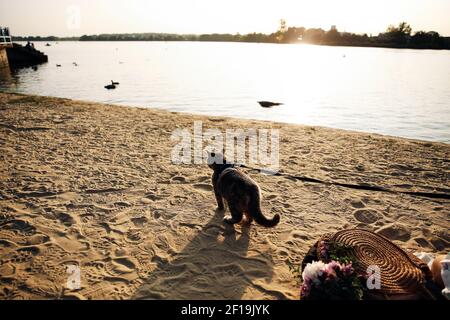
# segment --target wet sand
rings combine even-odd
[[[323,233],[356,227],[377,231],[407,250],[447,253],[450,248],[449,224],[450,200],[409,194],[403,192],[449,195],[450,145],[318,127],[173,113],[161,110],[115,106],[52,98],[0,93],[0,299],[134,299],[299,299],[299,288],[288,265],[299,263],[310,247]],[[245,169],[262,188],[262,210],[269,218],[276,212],[282,216],[277,228],[267,229],[257,225],[229,227],[222,224],[223,213],[215,211],[216,205],[210,180],[212,171],[205,165],[176,165],[171,162],[171,134],[175,128],[193,128],[193,122],[199,120],[205,128],[276,128],[280,129],[280,159],[282,172],[291,176],[268,176]],[[398,192],[382,192],[297,180],[293,176],[308,177],[345,184],[381,186]],[[82,288],[72,291],[66,287],[68,265],[80,266]]]

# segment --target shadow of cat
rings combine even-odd
[[[224,225],[222,221],[224,212],[217,210],[211,219],[202,229],[184,248],[175,258],[170,261],[159,259],[152,259],[157,263],[157,267],[137,290],[132,299],[172,299],[176,300],[191,299],[201,300],[206,299],[241,299],[248,287],[265,292],[263,287],[254,283],[254,279],[264,279],[269,282],[273,276],[273,262],[270,255],[261,254],[257,256],[247,257],[250,239],[248,226],[243,226],[240,236],[233,226]]]

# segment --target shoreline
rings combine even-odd
[[[258,226],[229,228],[222,223],[223,213],[214,212],[216,205],[210,181],[212,172],[206,165],[175,165],[169,160],[173,144],[169,138],[175,128],[192,130],[194,121],[202,121],[204,128],[216,128],[222,132],[228,128],[272,128],[280,130],[280,167],[283,173],[345,184],[381,186],[401,192],[449,193],[450,149],[449,144],[322,127],[173,112],[167,110],[115,105],[12,93],[0,93],[0,290],[0,299],[53,299],[57,298],[100,299],[299,299],[299,288],[287,265],[298,265],[311,246],[324,233],[356,227],[378,232],[406,250],[446,254],[450,249],[448,222],[450,200],[419,197],[402,193],[387,193],[300,181],[283,176],[267,176],[244,169],[262,188],[262,210],[266,216],[281,215],[281,222],[276,228],[268,229]],[[71,264],[81,269],[81,288],[76,290],[66,289],[67,275],[66,269]]]
[[[164,107],[139,106],[135,105],[127,105],[119,103],[114,103],[100,102],[92,100],[80,100],[76,99],[52,96],[30,94],[10,91],[0,91],[0,94],[7,94],[25,96],[33,96],[43,98],[58,99],[82,102],[82,103],[114,106],[128,108],[133,108],[147,110],[147,109],[160,111],[188,116],[198,116],[208,118],[221,118],[233,120],[254,121],[270,124],[271,123],[279,125],[298,126],[313,128],[317,128],[333,130],[341,130],[345,132],[378,136],[397,139],[403,139],[416,142],[429,143],[435,143],[447,145],[450,145],[450,142],[437,141],[406,137],[374,132],[340,128],[336,127],[321,125],[304,124],[300,123],[265,120],[234,116],[209,115],[202,113],[194,113],[182,111],[174,111]]]
[[[230,41],[208,40],[90,40],[70,39],[47,40],[43,39],[38,40],[31,38],[27,40],[16,40],[16,42],[25,42],[29,41],[34,42],[47,42],[45,43],[54,42],[195,42],[218,43],[243,43],[264,44],[287,45],[303,45],[326,46],[336,47],[369,48],[401,49],[418,50],[450,50],[450,47],[433,48],[431,47],[422,47],[418,46],[414,47],[412,46],[392,45],[380,43],[378,44],[371,43],[355,45],[356,44],[335,44],[305,43],[300,42],[294,43],[265,42],[245,41]],[[443,37],[447,39],[450,39],[450,37]]]

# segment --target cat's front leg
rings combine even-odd
[[[217,190],[217,187],[214,187],[214,191],[218,207],[216,208],[219,210],[224,210],[224,205],[222,196],[219,190]]]

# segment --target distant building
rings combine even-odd
[[[32,43],[28,42],[26,46],[23,46],[17,43],[13,44],[11,35],[9,29],[7,28],[0,27],[0,68],[18,68],[32,66],[43,63],[48,62],[48,56],[41,52],[35,49]]]
[[[285,33],[287,30],[286,24],[286,20],[285,19],[281,19],[280,22],[280,26],[279,30],[281,33]]]
[[[0,26],[0,45],[5,46],[9,46],[12,44],[12,40],[10,35],[9,28],[5,28]]]
[[[333,31],[337,31],[337,29],[336,25],[331,25],[331,26],[330,30]]]
[[[4,28],[0,26],[0,69],[9,68],[9,64],[8,60],[7,49],[12,47],[12,43],[10,33],[8,28]]]

